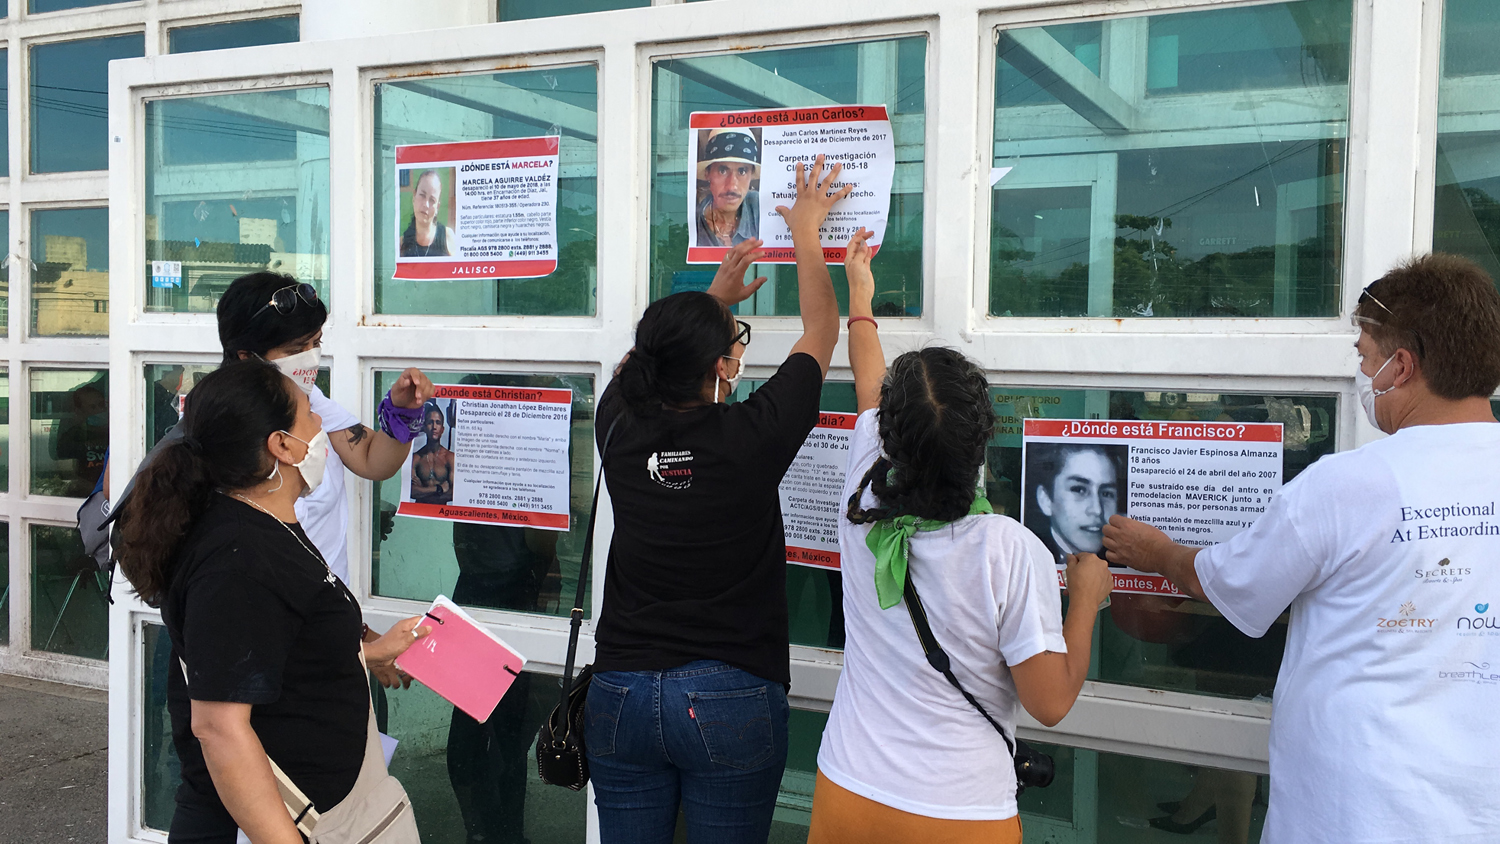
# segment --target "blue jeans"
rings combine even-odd
[[[787,755],[789,708],[784,687],[718,661],[699,660],[669,671],[605,672],[594,675],[585,707],[585,737],[603,844],[671,844],[681,803],[686,819],[688,844],[766,844]]]

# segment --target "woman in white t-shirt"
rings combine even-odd
[[[873,289],[867,231],[862,230],[850,241],[846,263],[850,288],[849,350],[860,414],[851,443],[844,495],[850,508],[839,524],[847,639],[844,666],[819,754],[809,844],[931,841],[1004,843],[1021,841],[1013,761],[1006,741],[1013,739],[1016,701],[1044,725],[1055,725],[1069,711],[1085,680],[1097,605],[1110,593],[1111,579],[1104,562],[1090,553],[1069,557],[1067,574],[1073,600],[1066,621],[1062,619],[1053,558],[1042,542],[1011,518],[995,515],[976,489],[994,417],[983,370],[952,349],[930,348],[897,357],[888,376],[871,309]],[[902,596],[907,576],[916,588],[937,643],[949,654],[954,675],[1005,732],[1004,738],[927,660]]]

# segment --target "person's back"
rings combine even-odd
[[[1500,814],[1492,795],[1500,780],[1500,739],[1489,718],[1493,693],[1500,688],[1500,639],[1491,634],[1491,595],[1500,594],[1500,574],[1491,563],[1499,555],[1500,433],[1488,400],[1500,383],[1500,294],[1480,268],[1456,256],[1431,255],[1403,264],[1366,288],[1352,317],[1359,328],[1356,386],[1368,422],[1391,437],[1319,460],[1281,490],[1253,526],[1226,543],[1199,550],[1177,545],[1149,525],[1116,516],[1103,531],[1111,559],[1139,570],[1164,573],[1187,594],[1208,600],[1243,633],[1260,637],[1290,605],[1291,617],[1271,717],[1270,798],[1263,842],[1403,843],[1500,841]]]

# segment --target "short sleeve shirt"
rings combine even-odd
[[[1500,557],[1500,423],[1414,426],[1381,441],[1320,459],[1279,491],[1257,523],[1228,542],[1199,551],[1194,564],[1207,597],[1241,632],[1258,637],[1290,606],[1286,648],[1275,689],[1270,741],[1271,795],[1264,842],[1500,842],[1500,814],[1492,794],[1500,776],[1500,733],[1492,724],[1500,683]]]
[[[1002,820],[1017,815],[1015,774],[1006,744],[992,726],[926,660],[905,603],[881,610],[874,582],[875,557],[865,542],[872,526],[854,524],[840,514],[839,533],[847,640],[842,671],[818,757],[818,770],[838,785],[876,802],[921,816],[958,820]],[[977,514],[911,537],[908,571],[926,609],[934,636],[951,658],[953,672],[1013,739],[1018,698],[1009,668],[1045,651],[1065,653],[1059,589],[1050,552],[1032,533],[1009,516]],[[842,501],[848,501],[881,452],[876,409],[860,414],[852,439]],[[879,504],[867,487],[860,505],[868,509]]]
[[[596,670],[665,670],[699,659],[719,660],[770,681],[790,684],[785,545],[778,485],[817,419],[823,372],[813,357],[801,353],[790,356],[771,379],[740,403],[707,405],[681,412],[663,409],[658,417],[639,418],[627,411],[616,386],[611,385],[602,397],[595,431],[602,444],[616,418],[620,420],[604,457],[604,470],[614,511],[614,529],[606,573],[603,609],[596,634]]]
[[[350,792],[362,763],[368,728],[369,691],[360,661],[361,615],[350,591],[305,546],[312,545],[297,525],[288,525],[237,500],[217,493],[178,553],[162,613],[173,648],[174,665],[169,673],[168,706],[186,792],[208,805],[220,802],[191,726],[191,700],[252,704],[251,723],[266,751],[321,811],[333,807]]]

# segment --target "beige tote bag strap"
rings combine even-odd
[[[318,823],[320,816],[313,804],[274,760],[267,755],[267,759],[277,783],[279,793],[290,816],[301,833],[311,839]],[[188,679],[188,672],[185,662],[179,658],[179,663],[186,683]]]

